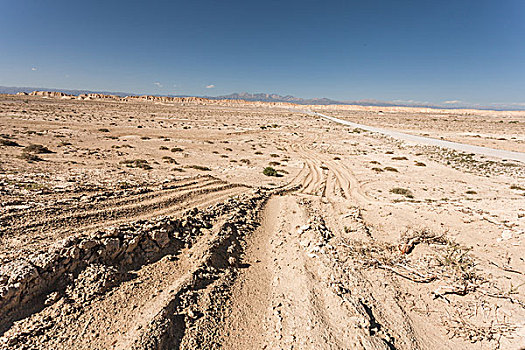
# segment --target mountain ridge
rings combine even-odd
[[[471,109],[510,110],[515,110],[520,111],[525,110],[525,107],[520,106],[504,105],[496,106],[492,105],[482,106],[478,105],[458,104],[443,105],[427,103],[409,102],[397,102],[383,101],[372,99],[368,99],[348,101],[339,101],[324,97],[320,98],[310,98],[306,99],[289,95],[281,95],[274,93],[255,93],[241,92],[226,95],[214,96],[200,96],[184,95],[162,94],[154,94],[151,96],[184,97],[196,97],[217,100],[223,99],[268,102],[279,102],[292,103],[300,105],[354,105],[365,106],[388,107],[409,107],[426,108],[449,109]],[[126,92],[115,92],[92,90],[31,87],[16,87],[0,86],[0,94],[14,94],[21,92],[29,93],[35,91],[44,91],[61,92],[72,95],[89,94],[95,94],[114,95],[122,97],[148,95]]]

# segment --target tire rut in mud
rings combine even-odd
[[[247,234],[257,225],[255,215],[267,196],[266,192],[256,191],[252,194],[233,198],[202,211],[192,210],[179,219],[164,218],[127,224],[99,232],[88,238],[72,238],[63,242],[52,252],[13,262],[1,270],[2,281],[7,282],[0,307],[3,333],[1,346],[25,348],[126,348],[147,349],[168,348],[181,343],[183,334],[191,333],[191,325],[199,321],[193,300],[210,288],[233,278],[239,249],[238,236]],[[97,276],[109,276],[107,286],[87,294],[96,279],[89,274]],[[135,311],[145,312],[139,319],[149,321],[139,330],[131,328],[138,323],[132,319]],[[155,283],[159,284],[152,293],[139,300],[132,295],[142,295]],[[111,300],[124,304],[111,309]],[[120,321],[122,328],[114,329],[115,323]],[[124,309],[131,307],[138,308],[132,312]],[[99,333],[107,326],[108,334]],[[165,274],[173,271],[173,277]],[[163,282],[162,275],[168,282]],[[128,296],[130,300],[121,299]],[[81,286],[87,284],[87,289]]]
[[[81,233],[92,232],[98,228],[119,224],[124,222],[164,215],[171,215],[185,211],[189,207],[202,207],[217,203],[231,196],[244,192],[248,189],[243,185],[229,184],[211,177],[202,178],[197,180],[186,181],[181,184],[174,183],[161,190],[147,192],[120,199],[111,200],[85,206],[70,206],[62,208],[41,209],[50,213],[39,219],[39,212],[20,213],[20,217],[16,220],[22,224],[9,225],[3,234],[4,248],[0,250],[0,256],[12,257],[19,254],[8,242],[13,239],[16,244],[19,240],[28,242],[21,248],[25,251],[34,251],[61,238],[69,236],[73,233]],[[54,212],[55,216],[50,215]]]

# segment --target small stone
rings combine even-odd
[[[51,305],[58,301],[60,298],[60,296],[58,292],[51,292],[47,297],[44,303],[47,306]]]
[[[237,264],[237,260],[236,258],[231,256],[231,257],[228,258],[228,262],[230,266],[236,266]]]

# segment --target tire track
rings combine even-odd
[[[96,210],[111,210],[112,207],[122,207],[129,204],[138,203],[154,199],[163,195],[168,195],[184,189],[192,189],[206,184],[221,183],[220,180],[212,178],[204,178],[196,180],[194,179],[187,181],[177,182],[169,188],[153,191],[147,191],[146,193],[132,194],[124,198],[109,199],[101,201],[97,201],[98,197],[92,196],[89,203],[79,203],[73,206],[52,206],[34,210],[36,209],[6,215],[0,218],[0,223],[6,227],[13,227],[17,229],[22,229],[60,217],[74,216],[78,213]],[[28,223],[26,216],[38,218],[39,222],[32,222]]]
[[[203,194],[228,188],[233,185],[223,184],[214,181],[193,186],[179,190],[172,190],[169,194],[159,193],[155,196],[151,196],[146,200],[137,200],[126,204],[117,203],[111,206],[104,206],[100,209],[96,209],[87,211],[81,210],[75,210],[71,213],[23,224],[19,226],[14,226],[13,229],[18,230],[34,230],[44,228],[48,230],[54,229],[61,230],[68,229],[73,225],[77,228],[82,228],[86,222],[90,224],[97,221],[105,221],[122,217],[131,217],[135,218],[139,213],[146,212],[153,212],[160,209],[171,206],[196,194]]]
[[[28,222],[12,227],[2,237],[2,244],[0,250],[0,258],[4,259],[20,253],[20,251],[12,250],[12,245],[19,246],[24,243],[23,251],[38,250],[63,238],[73,235],[89,233],[101,228],[126,222],[147,219],[158,216],[176,215],[194,207],[203,208],[225,200],[230,197],[246,192],[248,188],[243,185],[231,184],[215,179],[206,179],[196,184],[187,183],[183,186],[136,196],[131,199],[116,200],[109,203],[101,203],[101,207],[93,206],[97,209],[88,210],[68,208],[69,213],[40,220],[29,219],[32,215],[24,217]]]
[[[164,349],[179,348],[185,334],[185,328],[197,320],[193,312],[199,306],[196,300],[197,294],[213,292],[213,285],[216,280],[225,282],[230,278],[234,268],[227,257],[239,255],[238,239],[255,228],[256,214],[266,198],[265,194],[255,191],[209,208],[199,213],[191,211],[177,219],[180,223],[169,237],[174,245],[158,253],[158,257],[145,260],[128,272],[129,277],[121,280],[112,288],[87,302],[75,295],[71,301],[63,298],[19,321],[3,334],[4,340],[25,348],[82,349]],[[155,225],[154,221],[135,223],[146,228]],[[235,191],[244,190],[240,187],[233,187]],[[132,266],[123,265],[124,271]],[[139,247],[138,254],[145,251]]]

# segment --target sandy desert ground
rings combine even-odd
[[[243,103],[164,102],[145,100],[71,99],[0,95],[0,349],[518,349],[525,348],[525,164],[404,142],[386,136],[336,124],[304,112],[307,108],[363,124],[506,150],[525,152],[525,113],[400,110],[376,107],[370,109]],[[276,170],[272,177],[262,173],[267,166]]]

